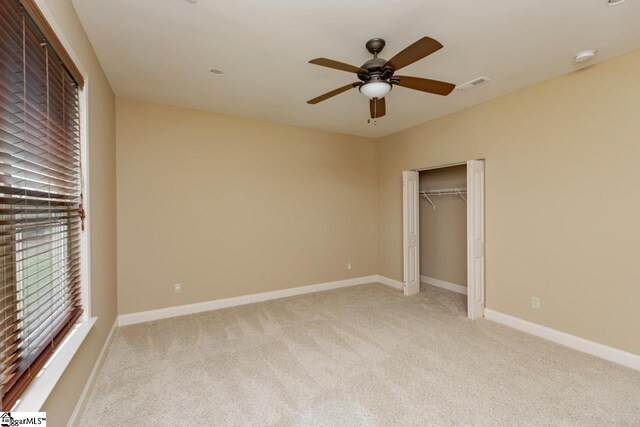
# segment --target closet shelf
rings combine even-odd
[[[419,194],[425,198],[431,205],[434,210],[437,208],[429,196],[436,196],[455,195],[460,196],[466,204],[466,199],[464,195],[467,193],[467,189],[461,187],[459,188],[436,189],[426,190],[419,190]]]

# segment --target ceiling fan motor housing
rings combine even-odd
[[[390,67],[385,65],[388,61],[377,56],[383,49],[386,43],[384,39],[380,38],[373,38],[368,41],[365,46],[370,53],[374,55],[374,58],[364,63],[360,68],[367,71],[366,73],[358,73],[357,75],[360,80],[367,83],[371,79],[387,81],[393,74],[394,70]]]
[[[357,75],[360,80],[364,82],[368,81],[375,76],[383,80],[388,80],[392,76],[394,71],[391,67],[385,65],[387,61],[386,59],[376,57],[364,63],[360,68],[367,71],[367,73],[358,73]]]

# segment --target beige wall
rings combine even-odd
[[[640,299],[640,271],[637,267],[640,256],[640,199],[638,195],[640,147],[640,50],[421,125],[379,140],[379,273],[397,280],[402,279],[401,171],[474,159],[486,159],[486,295],[489,308],[635,353],[640,355],[640,311],[637,307]],[[541,297],[541,310],[530,309],[531,296]]]
[[[420,275],[442,280],[462,286],[466,286],[467,282],[466,216],[466,205],[462,198],[456,195],[431,196],[436,209],[421,195],[419,204],[420,214]],[[459,165],[450,167],[427,170],[419,173],[420,190],[427,190],[466,187],[466,165]]]
[[[108,82],[69,0],[49,0],[36,2],[52,19],[52,24],[62,38],[67,40],[79,63],[86,72],[85,79],[88,92],[88,143],[90,199],[88,210],[90,220],[91,316],[97,316],[98,320],[46,402],[42,410],[47,412],[47,425],[55,427],[66,425],[116,317],[116,276],[115,147],[115,99]]]
[[[117,99],[118,236],[118,307],[121,314],[376,274],[377,214],[377,143],[369,139],[122,99]],[[182,295],[173,294],[174,283],[184,284]],[[354,269],[347,271],[346,266],[350,260]]]

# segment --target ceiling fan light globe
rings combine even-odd
[[[373,82],[368,82],[360,86],[359,91],[366,97],[370,99],[382,99],[388,94],[392,87],[389,83],[382,81],[371,81]]]

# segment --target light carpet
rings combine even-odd
[[[420,294],[405,298],[401,292],[377,283],[254,304],[120,328],[117,332],[79,425],[86,426],[179,426],[218,425],[241,426],[283,425],[290,426],[376,425],[472,426],[640,426],[640,373],[482,319],[473,321],[466,319],[466,296],[428,286]]]

